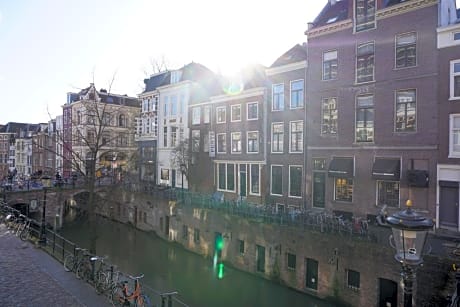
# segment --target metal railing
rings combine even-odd
[[[30,230],[33,234],[31,240],[40,245],[43,250],[64,265],[64,260],[68,254],[76,255],[80,247],[76,244],[66,239],[51,228],[46,228],[44,235],[44,237],[40,238],[41,233],[40,224],[37,220],[30,219],[32,223]],[[188,305],[179,299],[177,291],[160,291],[155,289],[144,283],[142,285],[143,293],[146,293],[150,298],[153,306],[169,307],[176,306],[181,306],[188,307]],[[1,200],[0,203],[0,216],[5,216],[11,214],[18,216],[21,214],[18,210],[9,206]],[[98,269],[113,271],[116,265],[103,261]],[[115,275],[118,276],[118,281],[125,280],[129,280],[129,274],[120,271]],[[92,278],[86,281],[93,286],[95,286],[94,274]],[[110,298],[111,291],[106,291],[105,295]],[[85,256],[89,258],[96,255],[88,254]],[[4,222],[2,218],[0,222]],[[112,274],[111,276],[116,276]]]

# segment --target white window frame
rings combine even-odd
[[[406,89],[400,89],[396,90],[394,96],[395,94],[394,102],[395,100],[394,111],[394,132],[397,133],[416,133],[418,128],[418,103],[417,105],[418,99],[418,94],[417,89],[413,88],[410,88]],[[406,91],[414,91],[415,93],[415,102],[414,100],[415,106],[415,126],[414,130],[410,130],[406,129],[402,131],[398,131],[396,125],[397,127],[397,118],[398,112],[397,114],[398,109],[398,105],[403,104],[398,102],[399,93],[403,92]],[[375,117],[374,119],[374,126],[375,124]],[[407,117],[406,119],[406,124],[407,122]]]
[[[227,152],[227,146],[226,137],[226,133],[217,133],[216,135],[217,149],[217,153],[220,154],[226,154]],[[222,135],[225,137],[223,138],[225,145],[225,151],[221,151],[221,149],[219,145],[219,136]]]
[[[357,14],[357,1],[359,0],[354,0],[354,8],[353,12],[354,16],[354,27],[353,29],[355,33],[357,33],[371,30],[376,28],[376,21],[377,5],[376,0],[369,0],[369,2],[373,1],[374,3],[374,11],[373,22],[368,21],[363,23],[358,24],[357,22],[358,18]],[[363,25],[372,25],[371,27],[367,27],[362,29],[357,30],[358,26],[362,26]],[[365,1],[367,0],[362,0]]]
[[[323,97],[321,100],[321,125],[320,130],[321,136],[337,136],[338,132],[338,116],[339,118],[338,109],[338,102],[337,97]],[[324,133],[323,131],[323,127],[325,124],[325,118],[324,105],[327,100],[328,105],[330,105],[330,100],[331,100],[334,99],[335,101],[335,109],[337,113],[336,126],[336,132],[334,133],[330,132],[328,133]],[[328,118],[330,121],[331,117],[331,112],[328,112],[329,118]],[[329,107],[328,110],[332,110]],[[329,123],[329,127],[331,126]]]
[[[261,165],[259,164],[249,164],[249,195],[251,195],[260,196],[261,194]],[[258,179],[259,193],[254,193],[252,190],[252,165],[258,165]]]
[[[458,60],[452,60],[450,63],[450,95],[449,100],[460,100],[460,96],[455,96],[454,86],[456,84],[454,83],[455,77],[459,77],[460,79],[460,71],[458,72],[454,72],[455,64],[460,65],[460,59],[456,59]]]
[[[259,153],[259,131],[248,131],[246,134],[246,139],[247,145],[246,143],[247,154],[255,154]],[[249,140],[249,134],[251,133],[256,133],[257,135],[256,141],[257,151],[250,151]]]
[[[236,105],[231,105],[231,122],[241,122],[242,115],[241,108],[241,104],[234,104]],[[238,108],[239,110],[239,119],[234,119],[234,109],[235,109]]]
[[[217,163],[217,189],[218,191],[231,192],[236,192],[237,184],[237,172],[236,165],[238,164],[233,163]],[[234,186],[234,190],[228,190],[228,177],[227,172],[228,168],[228,164],[233,165],[233,172],[234,176],[233,180],[234,180],[233,184]],[[223,164],[224,166],[225,164],[225,189],[220,189],[220,184],[219,180],[220,176],[219,171],[219,166]]]
[[[204,111],[203,122],[206,124],[210,123],[211,115],[211,106],[204,106]]]
[[[192,110],[192,125],[199,125],[201,121],[201,108],[199,107],[193,107]]]
[[[393,208],[400,208],[401,204],[401,183],[400,181],[388,180],[377,180],[376,183],[375,188],[376,190],[375,195],[376,197],[375,202],[378,206],[379,202],[379,183],[383,182],[387,182],[396,183],[399,185],[398,196],[398,205],[396,206],[392,206],[388,205],[388,207]]]
[[[284,92],[284,83],[278,83],[272,85],[272,101],[271,106],[272,112],[284,111],[285,108],[284,103],[285,105],[284,97],[285,93]],[[277,86],[281,86],[283,90],[281,95],[282,99],[282,105],[279,109],[275,109],[274,106],[275,98],[274,100],[275,94],[275,89]]]
[[[460,120],[460,113],[456,114],[450,114],[449,117],[449,154],[448,158],[460,158],[460,150],[455,152],[454,147],[454,130],[458,130],[459,145],[460,147],[460,127],[458,128],[454,128],[454,119],[457,118]]]
[[[254,120],[258,120],[259,113],[258,110],[259,109],[258,106],[258,102],[249,102],[248,104],[247,102],[246,112],[247,110],[246,115],[247,115],[246,119],[249,121]],[[255,118],[249,118],[250,113],[249,111],[249,107],[253,105],[257,106],[256,107],[256,112],[257,114]]]
[[[273,167],[281,167],[282,173],[281,171],[282,184],[283,182],[283,177],[282,179],[283,173],[283,165],[272,164],[271,166],[270,164],[270,195],[279,196],[284,196],[281,194],[274,194],[273,191],[273,180],[272,182],[273,176]]]
[[[403,69],[417,66],[417,61],[418,57],[417,56],[417,33],[415,32],[408,32],[404,33],[396,34],[395,39],[395,61],[394,65],[395,69]],[[415,64],[412,66],[404,66],[398,67],[397,64],[397,55],[398,47],[403,47],[411,45],[415,45]],[[415,42],[413,43],[399,43],[398,45],[398,41],[403,38],[406,37],[413,36],[411,35],[415,36]]]
[[[232,132],[231,135],[231,153],[234,154],[241,154],[242,152],[242,133],[240,132]],[[233,142],[234,141],[233,137],[237,135],[239,135],[239,151],[234,151]]]
[[[284,134],[285,136],[284,129],[284,122],[272,122],[271,129],[271,149],[271,153],[284,153]],[[274,125],[278,125],[276,124],[281,124],[283,129],[282,130],[282,137],[283,139],[281,147],[281,151],[275,151],[273,150],[274,146],[273,133]]]
[[[375,82],[375,73],[376,67],[375,62],[376,64],[375,45],[375,41],[366,41],[368,42],[358,43],[356,47],[355,72],[355,83],[358,84],[363,84],[373,82]],[[373,61],[372,66],[373,64],[372,76],[372,80],[359,81],[358,75],[359,67],[358,68],[359,58],[363,55],[359,55],[359,50],[362,46],[363,47],[368,45],[372,45],[373,47],[373,54],[372,52],[373,57]]]
[[[222,123],[226,123],[226,106],[219,106],[221,107],[216,107],[216,123],[218,124]],[[223,113],[223,120],[221,121],[219,121],[219,112],[222,111]]]
[[[292,198],[302,199],[302,185],[303,179],[302,181],[303,173],[303,169],[302,165],[289,165],[289,169],[288,186],[288,196]],[[297,196],[291,195],[291,168],[294,168],[292,167],[298,168],[299,166],[301,170],[300,187],[300,196]]]
[[[338,50],[336,49],[332,50],[330,50],[323,52],[322,59],[322,81],[336,80],[337,78],[338,72]],[[331,76],[331,78],[325,78],[325,64],[334,61],[336,61],[337,63],[337,67],[336,76],[334,77]],[[326,58],[326,57],[328,57],[327,61]],[[330,55],[330,59],[329,57]]]
[[[304,129],[303,120],[298,120],[296,121],[290,121],[289,124],[289,153],[303,153],[303,149],[304,143],[303,145],[304,139]],[[301,137],[300,140],[302,141],[302,145],[300,150],[298,151],[293,151],[291,147],[292,143],[292,125],[295,123],[302,123]]]
[[[298,80],[294,80],[290,81],[290,108],[291,110],[298,109],[302,109],[304,106],[305,92],[305,88],[304,79],[296,79]],[[294,83],[299,83],[297,82],[301,82],[302,86],[302,98],[298,106],[293,107],[292,104],[292,95],[293,91],[292,87]]]

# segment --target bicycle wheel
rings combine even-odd
[[[124,306],[128,305],[129,307],[129,303],[126,299],[123,292],[123,288],[122,284],[117,284],[117,285],[113,287],[111,292],[110,299],[110,300],[114,306]]]
[[[95,279],[96,279],[95,283],[95,287],[96,293],[101,294],[108,290],[109,286],[109,277],[107,273],[100,271],[99,271],[96,276]]]
[[[30,237],[30,230],[27,228],[26,228],[22,230],[19,236],[22,241],[28,241]]]
[[[75,258],[73,254],[69,254],[65,257],[64,262],[64,267],[65,271],[69,272],[74,270],[75,264]]]
[[[76,277],[85,281],[89,281],[90,280],[91,270],[90,265],[86,262],[81,262],[78,266],[76,270]]]
[[[150,299],[147,295],[143,294],[142,293],[135,301],[135,306],[138,307],[152,307]]]

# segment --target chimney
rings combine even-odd
[[[331,6],[332,6],[336,4],[337,0],[329,0],[330,7]]]

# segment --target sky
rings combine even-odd
[[[172,0],[168,1],[138,0],[71,0],[67,1],[53,0],[0,0],[0,124],[11,122],[25,122],[32,123],[45,122],[60,114],[68,92],[77,92],[94,81],[96,88],[110,88],[112,93],[134,96],[142,92],[143,79],[153,72],[150,62],[166,62],[169,69],[177,69],[193,61],[204,65],[215,72],[231,74],[246,65],[257,63],[269,66],[280,56],[296,44],[306,41],[305,31],[309,22],[313,21],[328,0],[285,0],[281,1],[249,0],[216,1],[206,0]]]
[[[153,72],[151,62],[167,63],[168,69],[177,69],[193,61],[204,65],[215,72],[226,74],[234,73],[246,65],[256,63],[269,66],[280,56],[296,44],[306,42],[305,32],[308,22],[312,22],[326,4],[328,0],[287,0],[277,1],[255,0],[172,0],[166,1],[144,0],[0,0],[0,124],[14,121],[32,123],[45,122],[61,113],[68,92],[76,92],[94,82],[98,89],[105,88],[116,94],[135,96],[143,91],[143,79]]]

